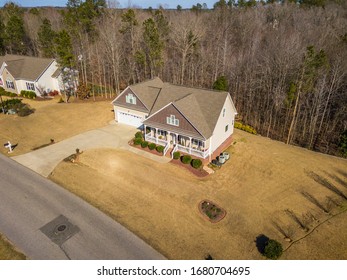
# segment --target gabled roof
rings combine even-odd
[[[124,103],[120,104],[122,95],[126,93],[128,89],[131,89],[146,107],[149,111],[149,117],[143,122],[144,124],[153,125],[154,122],[158,123],[158,119],[154,116],[170,104],[174,106],[194,128],[198,134],[207,139],[212,135],[226,100],[230,96],[228,92],[219,91],[181,86],[162,82],[159,77],[151,80],[129,86],[126,90],[113,101],[113,104],[128,107],[131,105]],[[236,110],[233,104],[232,105],[236,112]],[[163,122],[161,125],[165,125]]]
[[[6,68],[11,74],[15,79],[21,79],[25,80],[34,81],[38,79],[46,69],[47,69],[55,59],[41,58],[27,56],[13,55],[6,55],[4,56],[0,56],[0,66],[4,62],[7,64]]]

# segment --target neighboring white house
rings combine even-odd
[[[14,55],[6,55],[4,56],[0,56],[0,86],[4,88],[7,91],[19,94],[22,90],[35,91],[37,97],[55,90],[60,92],[63,88],[61,71],[57,62],[53,59]]]
[[[235,116],[237,112],[230,95],[228,92],[210,90],[175,85],[168,83],[164,83],[158,78],[129,86],[112,102],[115,114],[115,119],[118,123],[122,123],[142,129],[145,133],[145,140],[151,142],[164,146],[164,154],[171,149],[171,153],[178,151],[196,156],[205,159],[210,158],[215,154],[226,148],[231,142],[231,136],[233,133]]]

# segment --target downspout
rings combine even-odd
[[[212,156],[211,158],[212,154],[212,146],[211,148],[212,144],[212,139],[213,135],[211,135],[209,143],[209,160],[211,163],[212,160]]]

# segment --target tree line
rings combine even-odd
[[[159,76],[165,81],[188,86],[211,88],[222,80],[234,101],[241,121],[254,127],[261,135],[321,152],[338,155],[347,155],[346,133],[347,129],[347,31],[347,6],[345,1],[314,0],[257,2],[252,0],[216,2],[213,9],[206,9],[206,5],[197,3],[190,9],[165,10],[161,7],[157,9],[118,9],[116,1],[107,3],[103,0],[68,0],[66,8],[38,8],[24,9],[13,3],[7,3],[0,11],[0,29],[5,31],[0,34],[0,52],[57,58],[62,66],[78,68],[81,82],[84,86],[92,85],[93,94],[101,93],[110,98],[130,84]]]

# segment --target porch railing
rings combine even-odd
[[[178,144],[177,147],[178,150],[182,152],[187,153],[192,155],[197,156],[201,158],[206,158],[209,154],[209,149],[208,149],[204,151],[198,150],[193,148],[189,149],[191,148],[184,146]]]
[[[165,156],[170,146],[170,144],[171,143],[167,142],[163,152],[163,156]]]
[[[145,135],[145,141],[152,142],[152,143],[156,143],[156,137],[151,136],[151,134],[149,133]],[[159,144],[165,147],[166,146],[168,142],[162,139],[159,139],[158,137],[158,144]]]

